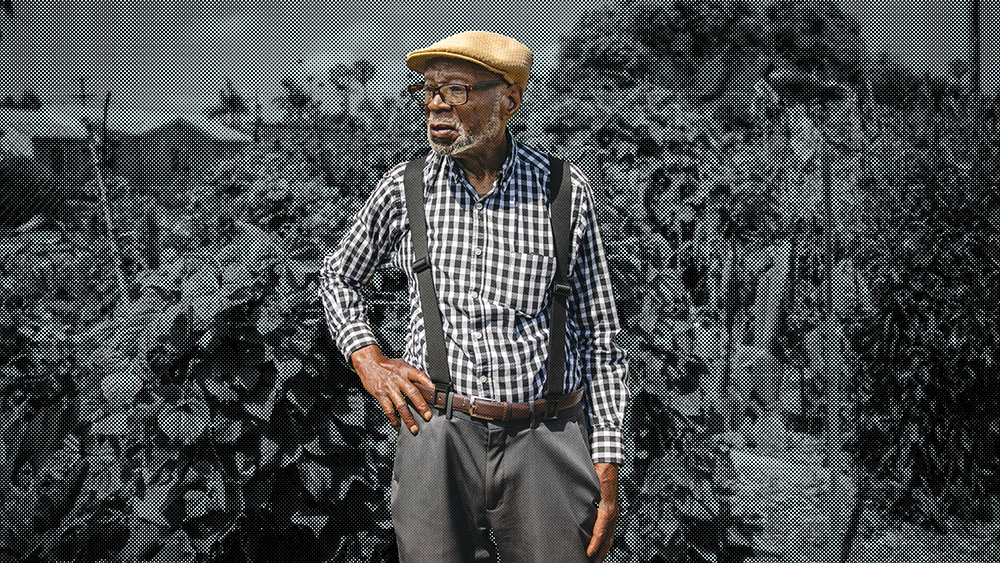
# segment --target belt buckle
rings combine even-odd
[[[477,414],[475,411],[475,404],[478,397],[472,396],[471,398],[470,396],[469,413],[470,417],[488,421],[495,420],[495,417]]]

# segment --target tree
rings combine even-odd
[[[777,55],[798,69],[815,74],[823,80],[835,80],[850,84],[856,84],[861,54],[859,27],[855,19],[847,14],[833,0],[780,0],[768,7],[766,15],[771,35],[769,39]]]
[[[352,65],[351,70],[353,76],[361,85],[363,89],[364,89],[374,76],[378,69],[368,61],[364,59],[359,59]]]
[[[14,11],[13,4],[12,0],[0,0],[0,4],[5,15],[8,20],[12,20],[14,16]]]
[[[225,87],[220,92],[220,100],[218,105],[206,110],[206,115],[211,118],[222,117],[228,117],[227,125],[235,129],[240,129],[241,125],[240,120],[240,116],[249,112],[249,108],[242,96],[236,93],[231,78],[227,79]]]
[[[981,75],[982,32],[981,27],[981,0],[972,0],[971,7],[971,15],[970,19],[971,27],[972,73],[972,86],[973,96],[978,99],[982,92]]]
[[[359,59],[350,65],[338,64],[329,70],[329,84],[342,94],[342,110],[356,118],[359,118],[358,111],[367,99],[367,86],[375,76],[377,68],[365,59]]]
[[[987,147],[985,118],[986,114],[982,91],[981,63],[982,57],[981,0],[972,0],[970,21],[971,27],[972,91],[972,100],[975,113],[974,135],[976,146],[976,157],[973,172],[974,191],[984,192],[987,190],[988,176],[986,165],[990,151]],[[984,401],[978,405],[977,420],[979,428],[976,443],[976,459],[981,467],[989,467],[995,458],[996,440],[991,425],[994,412]],[[996,387],[993,376],[980,378],[979,385],[980,397],[996,397]],[[984,494],[980,499],[977,516],[992,520],[993,499]]]
[[[302,85],[290,78],[286,78],[281,81],[281,85],[284,90],[283,94],[272,101],[284,111],[286,120],[291,121],[300,121],[311,112],[319,109],[320,101]]]
[[[891,60],[887,54],[882,54],[874,64],[869,75],[869,83],[872,99],[877,105],[899,108],[903,108],[912,97],[919,87],[919,79],[911,70]]]
[[[381,110],[370,98],[367,87],[377,72],[377,68],[365,59],[359,59],[349,65],[339,64],[329,70],[329,83],[340,94],[340,108],[333,116],[337,124],[342,127],[345,135],[346,145],[350,147],[344,164],[348,172],[348,183],[353,184],[362,192],[369,189],[370,178],[366,178],[376,168],[375,163],[380,155],[370,150],[369,131],[384,124],[386,119]]]

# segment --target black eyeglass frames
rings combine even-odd
[[[467,103],[469,92],[488,88],[507,83],[503,80],[494,80],[472,84],[461,84],[457,83],[447,84],[435,87],[429,87],[422,83],[414,84],[406,88],[412,100],[422,106],[430,103],[434,96],[439,93],[444,103],[453,106],[457,106]]]

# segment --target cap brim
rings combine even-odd
[[[430,61],[436,58],[454,58],[464,60],[478,65],[500,75],[509,83],[511,82],[502,70],[496,68],[486,64],[481,61],[464,55],[443,51],[422,51],[408,56],[406,60],[407,67],[416,72],[424,74]]]

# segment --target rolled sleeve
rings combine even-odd
[[[568,336],[571,349],[575,351],[577,366],[588,385],[587,396],[592,429],[591,450],[594,463],[612,463],[618,465],[623,463],[622,427],[629,395],[628,388],[628,353],[615,341],[620,329],[608,265],[589,182],[577,168],[573,167],[574,181],[579,187],[579,219],[574,235],[576,254],[571,260],[574,290],[568,305]]]
[[[337,347],[342,353],[350,366],[351,362],[351,355],[356,351],[369,345],[378,344],[378,340],[366,320],[341,323],[337,323],[340,329],[334,329],[336,321],[331,320],[329,311],[327,317],[328,326],[331,326],[331,334]]]
[[[319,295],[324,308],[325,317],[333,341],[350,364],[350,354],[363,347],[379,343],[367,319],[366,305],[360,289],[369,281],[376,270],[388,263],[397,246],[404,218],[399,177],[401,171],[398,167],[386,174],[358,213],[336,250],[326,258],[319,274]]]
[[[617,465],[621,465],[624,461],[624,457],[622,435],[621,427],[595,427],[593,431],[591,439],[591,452],[594,463],[609,463]]]

